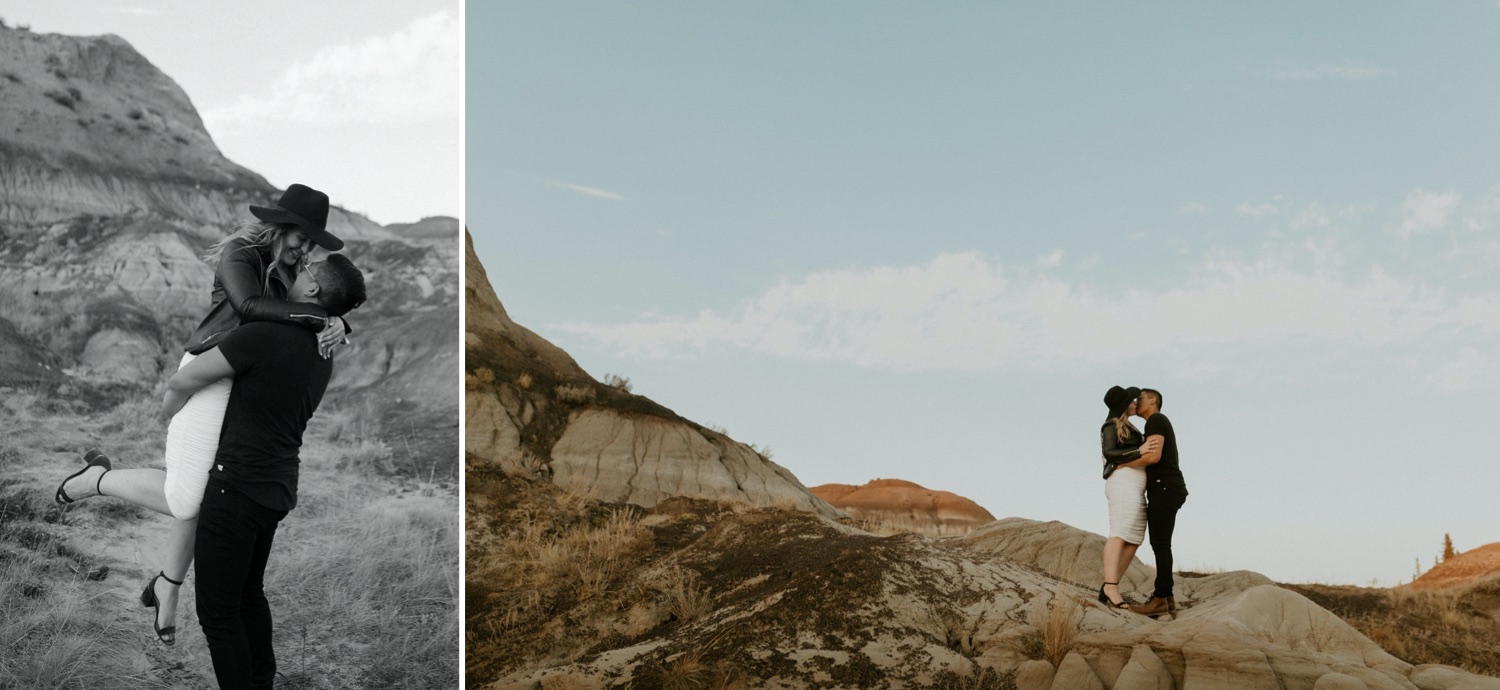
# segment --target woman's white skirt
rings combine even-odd
[[[223,421],[233,382],[233,378],[225,378],[207,386],[192,395],[181,410],[174,415],[169,425],[165,450],[166,477],[164,489],[167,504],[174,517],[181,519],[196,519],[205,490],[209,471],[216,455]],[[179,366],[179,371],[197,356],[185,353]]]
[[[1116,468],[1106,481],[1105,488],[1109,512],[1109,537],[1121,537],[1127,543],[1138,545],[1144,541],[1147,524],[1144,492],[1146,485],[1146,473],[1143,468],[1131,467]]]

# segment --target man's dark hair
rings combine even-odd
[[[365,301],[366,295],[364,277],[348,258],[341,254],[335,253],[329,255],[326,260],[310,265],[309,270],[315,271],[314,277],[320,288],[317,298],[318,303],[326,308],[330,316],[342,316]]]
[[[1158,411],[1162,408],[1163,404],[1161,393],[1153,389],[1143,388],[1139,391],[1143,395],[1149,394],[1156,400],[1156,407]]]

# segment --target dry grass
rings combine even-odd
[[[490,369],[485,367],[479,367],[472,373],[465,374],[466,390],[476,390],[484,386],[488,386],[494,382],[495,378],[494,372]]]
[[[723,661],[712,664],[703,661],[704,649],[699,648],[680,653],[674,657],[670,657],[660,666],[644,669],[629,687],[636,688],[659,688],[663,690],[741,690],[746,687],[746,678],[737,668]]]
[[[1073,597],[1067,595],[1059,588],[1052,596],[1048,606],[1046,619],[1038,626],[1031,629],[1021,639],[1022,651],[1028,658],[1046,660],[1056,668],[1071,649],[1078,634],[1081,608]]]
[[[572,405],[583,405],[593,403],[597,395],[596,389],[592,386],[564,384],[554,388],[554,397],[560,402]]]
[[[649,548],[649,534],[638,522],[639,510],[606,507],[539,482],[528,482],[502,470],[498,461],[479,461],[471,457],[468,476],[468,523],[465,531],[467,600],[466,636],[468,677],[475,682],[491,680],[533,656],[573,658],[598,640],[564,634],[548,623],[563,615],[589,617],[595,610],[603,620],[618,616],[617,595],[627,588],[626,573],[641,550]]]
[[[647,578],[661,595],[665,609],[673,619],[682,622],[694,620],[712,609],[712,598],[700,584],[698,574],[673,563],[658,573]]]
[[[1433,591],[1414,591],[1402,588],[1380,589],[1324,585],[1284,585],[1336,614],[1388,652],[1413,664],[1437,663],[1455,666],[1480,675],[1500,676],[1500,573],[1468,585]]]
[[[962,536],[975,530],[977,525],[958,525],[938,523],[925,519],[919,520],[909,516],[882,515],[877,517],[868,517],[856,519],[853,524],[860,529],[879,536],[892,536],[898,534],[917,534],[931,536]]]
[[[1015,671],[1000,673],[989,667],[976,665],[974,671],[966,676],[949,671],[939,674],[937,680],[937,690],[1016,690]]]
[[[59,404],[38,391],[9,391],[5,397],[0,424],[9,434],[0,453],[0,523],[0,688],[171,688],[212,684],[205,643],[188,605],[177,647],[165,657],[144,639],[132,563],[120,561],[102,582],[85,577],[107,558],[101,543],[128,531],[145,540],[145,558],[153,558],[157,548],[151,537],[165,532],[165,519],[114,499],[89,499],[61,512],[50,504],[55,458],[95,445],[105,448],[119,467],[160,466],[165,424],[156,417],[161,400],[155,392],[144,392],[99,414]],[[345,428],[337,442],[310,431],[303,448],[298,507],[280,524],[267,573],[267,589],[276,623],[279,665],[287,688],[452,687],[458,684],[458,520],[452,508],[456,495],[423,499],[394,480],[337,469],[353,461],[349,450],[371,442]]]
[[[1078,614],[1081,609],[1072,597],[1056,593],[1042,630],[1042,638],[1043,656],[1056,667],[1071,649],[1078,632]]]

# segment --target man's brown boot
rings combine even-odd
[[[1142,615],[1154,617],[1171,612],[1171,605],[1168,598],[1152,597],[1149,601],[1143,604],[1132,605],[1128,608],[1133,612]]]
[[[1167,597],[1169,613],[1175,615],[1177,610],[1177,606],[1175,601],[1175,597]]]

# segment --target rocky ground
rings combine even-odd
[[[1500,688],[1500,682],[1441,665],[1415,665],[1387,653],[1348,623],[1302,594],[1246,571],[1178,577],[1179,614],[1156,621],[1102,606],[1093,599],[1104,538],[1065,525],[1012,518],[996,521],[961,538],[873,535],[834,519],[806,512],[684,498],[665,500],[648,509],[573,497],[543,481],[507,477],[497,465],[474,461],[470,467],[468,509],[468,671],[471,688],[692,687],[821,688],[873,687],[1093,688]],[[1137,560],[1125,578],[1125,594],[1140,598],[1155,574]]]

